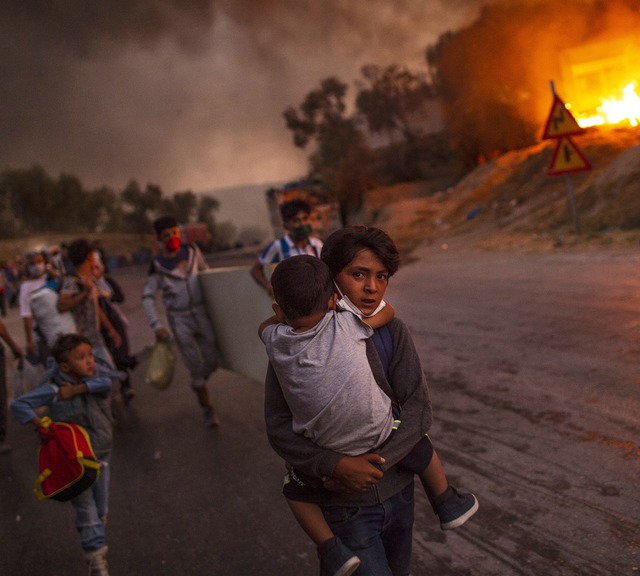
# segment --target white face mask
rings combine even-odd
[[[337,291],[341,298],[338,301],[336,305],[340,310],[347,311],[351,312],[360,318],[367,317],[371,317],[376,314],[386,306],[386,302],[382,300],[376,309],[372,313],[367,315],[363,314],[357,306],[345,295],[342,292],[336,283],[334,282]]]

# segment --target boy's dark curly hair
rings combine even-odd
[[[178,223],[175,217],[171,216],[163,216],[158,218],[153,222],[153,226],[156,234],[158,238],[165,229],[177,227]]]
[[[398,271],[400,260],[399,252],[395,244],[388,234],[379,228],[363,226],[347,226],[332,233],[325,241],[321,254],[321,258],[329,267],[334,277],[338,275],[356,256],[360,251],[369,250],[380,260],[387,270],[389,278]]]
[[[283,223],[285,223],[294,218],[301,211],[310,214],[312,210],[311,205],[307,202],[303,200],[298,199],[296,200],[291,200],[283,203],[280,207],[280,211]]]
[[[68,247],[67,251],[70,262],[76,267],[81,266],[86,260],[89,255],[93,250],[88,240],[83,237],[72,242]]]
[[[56,340],[51,350],[52,355],[58,364],[67,361],[69,353],[80,345],[83,344],[87,344],[92,345],[89,339],[82,335],[74,333],[61,334]]]
[[[327,265],[317,258],[309,255],[299,255],[288,258],[279,263],[272,274],[271,279],[275,299],[288,319],[292,321],[319,312],[325,312],[329,301],[334,291],[331,273]]]

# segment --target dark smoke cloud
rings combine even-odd
[[[41,1],[5,0],[0,7],[0,106],[0,168],[28,166],[37,162],[55,176],[62,171],[78,175],[87,186],[109,185],[121,188],[130,178],[159,184],[168,191],[271,181],[296,177],[304,172],[306,152],[295,149],[281,117],[285,107],[297,103],[326,76],[336,75],[349,83],[358,76],[361,66],[367,63],[424,65],[423,50],[444,31],[467,24],[476,17],[483,0],[394,0],[73,0]]]

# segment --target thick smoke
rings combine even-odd
[[[304,173],[306,152],[294,148],[281,116],[284,108],[297,103],[324,78],[333,74],[350,83],[365,63],[424,65],[423,50],[443,32],[467,24],[476,17],[483,0],[440,0],[420,3],[413,0],[190,0],[60,0],[55,2],[7,0],[0,6],[0,70],[3,80],[0,86],[0,169],[40,164],[54,176],[63,171],[78,175],[86,186],[108,185],[121,188],[131,178],[159,184],[168,191],[282,180]]]
[[[532,144],[539,139],[552,102],[551,81],[557,94],[573,107],[574,114],[594,114],[602,99],[621,95],[622,87],[633,80],[640,81],[640,44],[637,40],[637,31],[640,24],[640,7],[636,0],[564,0],[561,10],[555,0],[533,0],[529,2],[505,2],[484,7],[479,17],[470,25],[456,33],[442,49],[439,68],[439,86],[445,102],[447,125],[458,150],[471,165],[477,158]]]

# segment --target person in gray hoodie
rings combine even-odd
[[[218,358],[214,332],[203,301],[198,278],[198,273],[209,268],[196,244],[182,244],[180,228],[175,218],[171,216],[162,216],[153,223],[156,235],[162,246],[160,254],[152,261],[142,293],[143,306],[150,325],[158,340],[170,340],[172,331],[178,349],[190,374],[191,386],[203,411],[205,427],[216,427],[220,421],[214,409],[206,383],[207,379],[218,368]],[[162,298],[171,332],[162,324],[157,311],[155,300],[158,291],[162,292]]]
[[[268,438],[275,451],[290,465],[289,480],[314,491],[314,500],[305,500],[319,505],[335,537],[360,558],[359,575],[409,576],[410,571],[414,510],[414,473],[401,463],[429,430],[432,422],[431,402],[422,366],[406,324],[395,317],[365,341],[366,354],[376,383],[396,407],[402,424],[377,451],[353,456],[322,447],[302,434],[294,432],[292,412],[273,367],[269,365],[265,381],[265,419]],[[389,280],[398,268],[399,256],[396,246],[388,235],[379,229],[357,226],[340,229],[327,237],[320,258],[328,265],[342,298],[354,311],[366,316],[373,314],[382,302]]]
[[[394,318],[393,308],[382,300],[374,313],[364,315],[357,309],[352,310],[335,291],[331,272],[327,264],[314,257],[303,255],[293,257],[279,264],[271,278],[275,299],[273,316],[262,323],[259,332],[292,414],[294,431],[311,439],[322,448],[352,456],[381,451],[396,430],[405,424],[391,400],[376,383],[367,358],[365,341]],[[346,576],[357,570],[360,561],[332,532],[325,520],[323,512],[314,502],[317,494],[289,474],[285,479],[283,492],[292,511],[301,526],[317,545],[322,576]],[[461,494],[449,485],[441,462],[434,449],[428,436],[423,436],[408,455],[398,463],[418,474],[439,518],[443,530],[459,527],[479,508],[473,494]]]
[[[52,356],[48,360],[47,370],[36,388],[16,398],[11,404],[11,411],[21,424],[32,423],[37,429],[43,426],[42,420],[36,410],[41,407],[48,407],[47,416],[54,422],[67,422],[81,425],[87,432],[94,452],[101,465],[101,473],[95,484],[71,500],[76,512],[76,524],[85,558],[90,568],[90,576],[109,576],[106,558],[108,548],[106,544],[106,520],[108,509],[108,502],[111,454],[113,437],[113,419],[110,407],[110,396],[112,380],[120,375],[104,363],[94,358],[91,342],[87,337],[77,334],[64,334],[57,339],[52,349]]]

